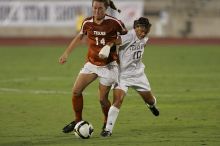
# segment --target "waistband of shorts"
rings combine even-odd
[[[90,62],[87,62],[88,64],[96,67],[101,67],[114,66],[118,66],[118,65],[117,61],[112,61],[114,62],[110,62],[109,64],[103,66],[99,66],[95,65]]]

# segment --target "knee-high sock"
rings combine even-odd
[[[106,130],[112,132],[114,126],[119,113],[119,109],[114,106],[111,106],[108,113],[108,118],[106,126]]]
[[[75,113],[75,121],[78,122],[82,120],[82,116],[83,104],[83,96],[82,95],[80,96],[76,96],[78,97],[74,96],[72,98],[72,103],[73,109]]]

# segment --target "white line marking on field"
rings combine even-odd
[[[72,94],[70,89],[70,91],[51,90],[46,90],[40,89],[36,90],[32,89],[24,89],[8,88],[1,88],[0,86],[0,94],[1,92],[16,93],[22,93],[37,94],[57,94],[70,95]],[[85,92],[82,94],[87,95],[98,96],[98,92]]]
[[[29,89],[25,90],[27,89],[22,89],[8,88],[0,88],[0,92],[9,92],[24,93],[39,94],[71,94],[71,92],[62,91],[56,90],[27,90]]]
[[[0,80],[0,83],[15,82],[26,82],[38,80],[39,81],[53,81],[62,80],[69,79],[71,78],[63,77],[38,77],[34,78],[35,77],[31,78],[18,78],[6,79]]]
[[[52,90],[45,90],[39,89],[41,90],[36,90],[30,89],[32,90],[24,89],[8,88],[1,88],[0,86],[0,94],[1,92],[16,93],[22,93],[37,94],[54,94],[69,95],[71,96],[71,91],[67,91],[69,92],[66,91]],[[87,96],[94,96],[98,97],[99,95],[98,96],[98,91],[96,92],[84,92],[83,94]],[[138,97],[140,96],[136,93],[129,93],[125,96],[128,97],[137,97],[138,95]],[[159,97],[159,95],[164,97],[167,96],[165,97],[169,97],[172,95],[168,94],[161,94],[163,95],[158,94]],[[112,94],[110,91],[109,98],[110,96],[111,98]]]

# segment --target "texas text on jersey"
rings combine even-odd
[[[125,34],[127,31],[123,23],[119,20],[115,18],[108,15],[106,15],[102,23],[100,24],[96,24],[94,21],[93,17],[89,17],[85,19],[82,25],[81,32],[79,33],[86,35],[87,35],[89,48],[87,56],[87,61],[91,62],[91,63],[99,66],[103,66],[115,60],[117,60],[118,56],[117,58],[116,48],[112,48],[109,56],[107,59],[103,59],[99,58],[98,54],[102,47],[106,45],[107,43],[112,42],[117,38],[118,34]]]

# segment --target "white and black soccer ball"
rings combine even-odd
[[[91,123],[90,123],[86,121],[82,121],[78,122],[75,126],[74,131],[75,136],[79,138],[86,139],[87,139],[91,137],[94,131],[94,129]]]

